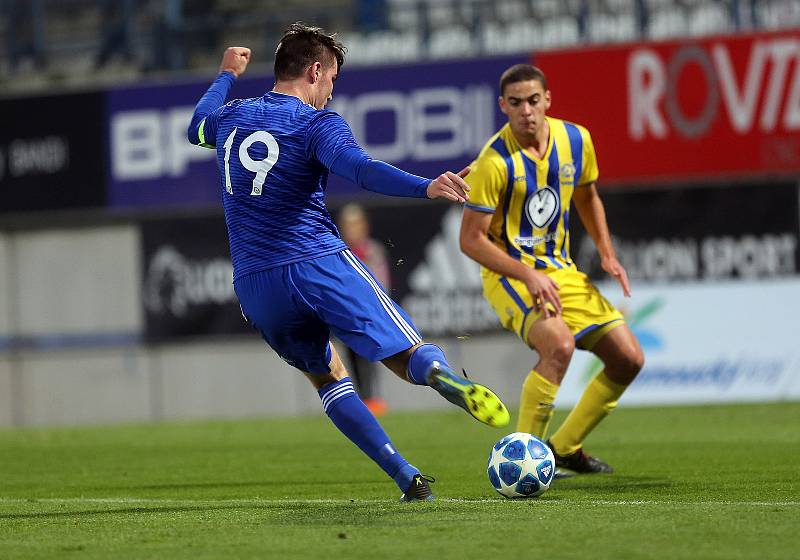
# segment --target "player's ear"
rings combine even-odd
[[[308,71],[309,73],[309,78],[311,81],[311,83],[316,83],[319,79],[322,64],[318,61],[316,61],[310,66]]]
[[[545,110],[549,110],[549,109],[551,105],[551,94],[550,90],[546,90],[544,94],[545,104]]]
[[[507,105],[505,100],[503,96],[499,96],[498,99],[498,104],[500,109],[504,114],[508,114],[507,111]]]

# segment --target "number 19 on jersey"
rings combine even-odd
[[[249,171],[255,173],[252,184],[251,196],[260,196],[268,173],[278,160],[279,154],[279,145],[273,136],[268,131],[258,130],[247,136],[241,143],[238,150],[238,159],[242,166]],[[224,160],[226,192],[233,194],[230,172],[230,161],[232,148],[238,129],[234,128],[224,144],[225,152]],[[263,160],[254,160],[249,156],[248,148],[257,142],[265,143],[268,152]]]

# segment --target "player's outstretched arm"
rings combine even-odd
[[[458,173],[446,172],[433,180],[406,172],[382,161],[371,158],[356,141],[350,128],[341,116],[331,111],[320,111],[310,124],[306,136],[308,154],[314,157],[333,173],[357,184],[364,189],[391,196],[425,198],[443,198],[456,202],[464,202],[468,197],[469,186],[462,179],[469,171],[468,167]]]
[[[220,67],[220,73],[200,100],[196,107],[187,131],[187,136],[190,143],[204,147],[215,148],[215,121],[207,122],[207,117],[224,105],[228,93],[233,83],[245,70],[250,59],[251,51],[245,47],[229,47],[224,53]]]

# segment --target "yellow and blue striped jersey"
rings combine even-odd
[[[489,239],[512,257],[538,269],[551,270],[576,267],[570,257],[569,226],[571,198],[576,185],[587,185],[597,180],[598,168],[595,152],[589,132],[584,127],[546,116],[550,128],[549,143],[542,159],[538,159],[521,147],[507,124],[489,140],[471,165],[471,171],[465,180],[471,187],[469,202],[465,205],[470,209],[494,214],[489,227]]]

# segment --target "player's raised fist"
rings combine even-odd
[[[228,47],[225,52],[220,67],[220,72],[226,71],[230,72],[237,78],[244,73],[251,56],[251,49],[244,47]]]

